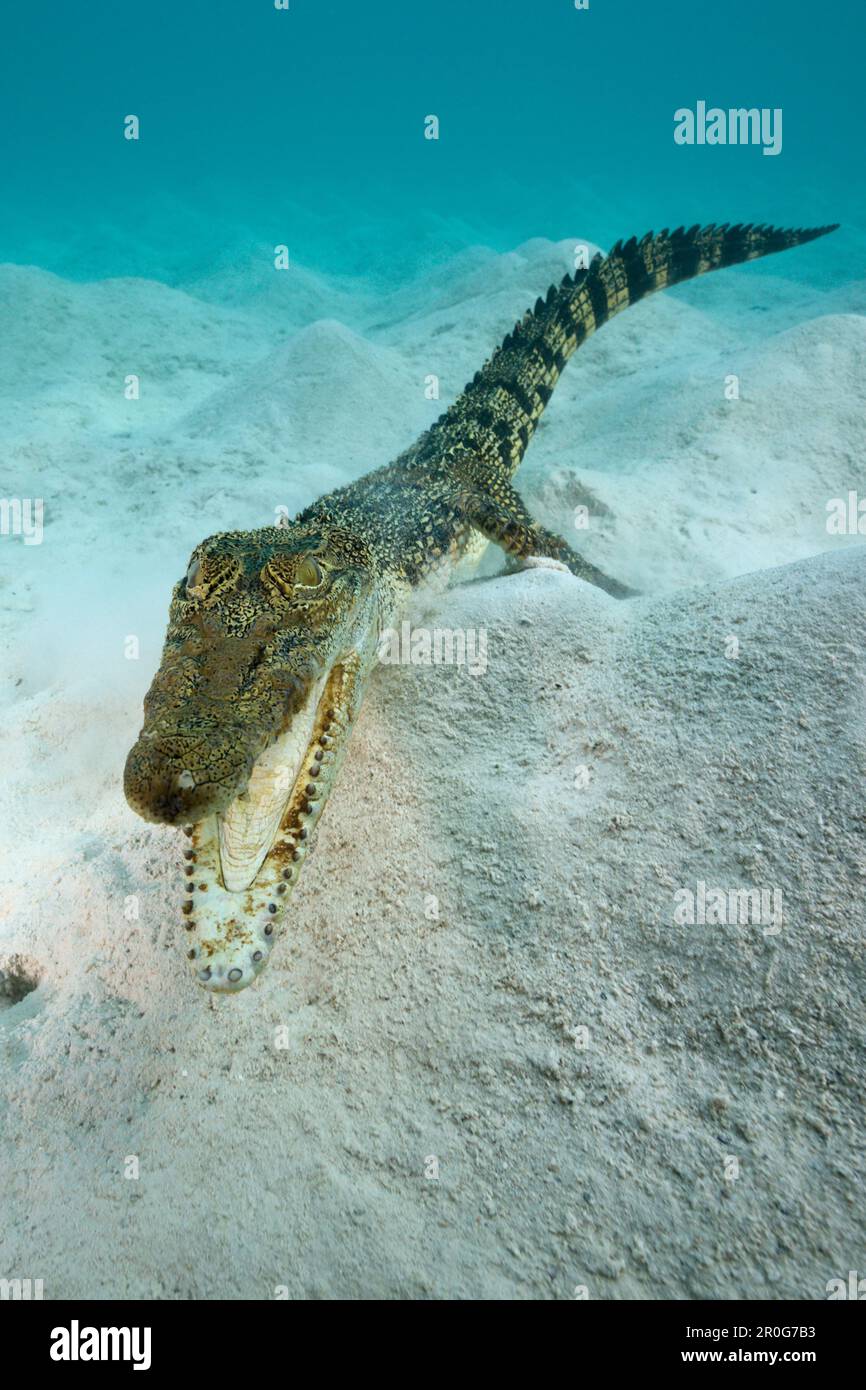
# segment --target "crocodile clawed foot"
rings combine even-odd
[[[530,555],[521,558],[513,567],[512,572],[517,572],[535,569],[548,569],[570,574],[568,566],[558,559],[542,555]]]

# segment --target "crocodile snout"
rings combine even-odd
[[[172,826],[187,826],[224,809],[230,804],[237,791],[234,778],[228,787],[222,782],[216,782],[196,768],[196,761],[191,747],[188,758],[175,738],[168,746],[156,739],[142,735],[129,753],[124,772],[124,791],[131,808],[146,820]]]

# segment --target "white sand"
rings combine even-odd
[[[790,280],[783,257],[770,274],[730,271],[635,308],[584,347],[561,381],[519,479],[536,512],[646,597],[625,606],[550,568],[464,585],[418,607],[417,619],[488,632],[488,672],[406,666],[378,672],[271,967],[237,998],[208,997],[189,976],[177,911],[179,836],[136,820],[121,797],[120,774],[158,658],[170,589],[195,543],[211,531],[260,525],[394,455],[451,399],[522,310],[569,266],[570,245],[534,242],[505,257],[477,250],[383,298],[296,270],[288,277],[226,273],[186,292],[139,280],[75,286],[33,268],[0,269],[3,345],[2,495],[45,498],[44,544],[2,536],[2,917],[0,921],[0,1277],[44,1278],[46,1297],[290,1297],[570,1298],[583,1285],[591,1298],[824,1298],[826,1281],[863,1267],[864,614],[863,538],[827,535],[826,501],[865,486],[863,285],[822,295]],[[697,885],[780,891],[784,918],[778,935],[754,925],[676,925],[676,891]],[[572,532],[573,507],[590,500],[590,530]],[[123,400],[123,377],[141,374],[141,400]],[[441,402],[424,400],[427,374],[441,376]],[[740,400],[723,398],[728,374],[740,377]],[[124,659],[126,636],[139,637],[140,659]]]

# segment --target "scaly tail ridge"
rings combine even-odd
[[[520,463],[536,425],[570,356],[593,332],[621,310],[654,292],[717,269],[805,244],[836,229],[837,224],[807,229],[781,229],[764,225],[723,225],[674,230],[617,243],[606,257],[597,254],[588,269],[569,274],[524,316],[448,411],[444,413],[424,438],[422,458],[438,457],[464,478],[483,485],[484,476],[513,475]]]

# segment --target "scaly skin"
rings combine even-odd
[[[535,523],[510,482],[567,360],[588,336],[616,313],[650,293],[712,270],[803,244],[835,228],[791,230],[726,226],[665,233],[618,245],[538,300],[451,407],[397,461],[319,500],[286,527],[214,535],[194,550],[187,575],[174,589],[162,662],[144,702],[144,728],[125,765],[125,791],[131,807],[146,819],[187,829],[185,918],[196,977],[211,990],[236,991],[252,981],[268,960],[276,920],[300,872],[310,839],[337,773],[383,630],[397,625],[412,588],[451,566],[481,541],[494,541],[515,557],[546,556],[563,561],[573,573],[620,599],[632,592],[582,558],[563,540]],[[226,818],[257,813],[259,780],[286,778],[279,822],[261,843],[271,847],[252,881],[230,887],[233,861],[229,840],[220,848],[219,834],[237,833],[241,866],[248,870],[243,833],[226,830]],[[284,735],[298,744],[284,770],[274,740]]]

